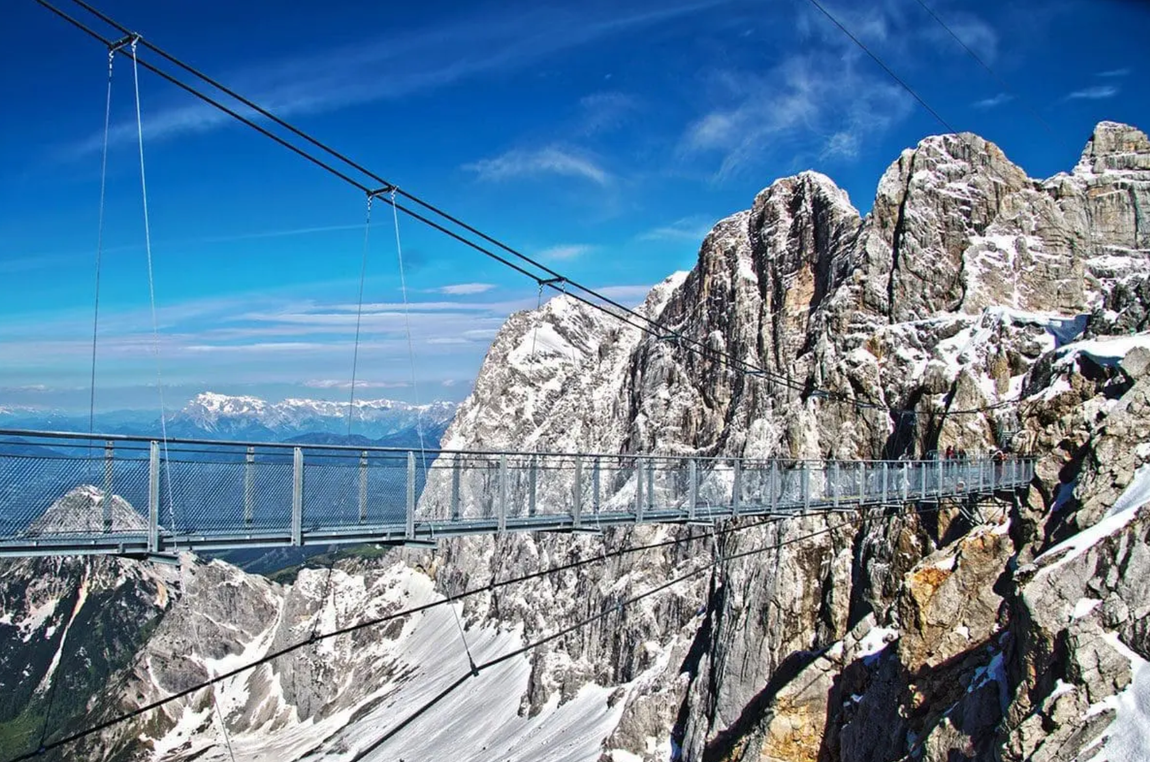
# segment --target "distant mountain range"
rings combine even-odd
[[[293,441],[312,444],[349,444],[403,446],[420,444],[420,432],[426,446],[436,446],[442,433],[454,416],[457,406],[455,402],[437,401],[422,405],[384,399],[355,401],[352,434],[348,435],[348,403],[293,398],[274,403],[252,396],[234,396],[203,391],[179,410],[166,416],[168,437],[262,441]],[[88,431],[88,416],[55,411],[0,407],[0,428],[70,431]],[[99,433],[139,435],[157,435],[160,422],[154,413],[138,411],[113,411],[96,414],[93,428]]]

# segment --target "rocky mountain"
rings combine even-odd
[[[180,410],[168,413],[169,436],[194,438],[245,439],[263,441],[282,441],[300,438],[308,443],[361,443],[406,444],[408,439],[418,440],[418,431],[421,427],[426,438],[438,437],[453,417],[457,403],[441,401],[418,405],[388,399],[356,400],[352,436],[347,435],[348,402],[289,398],[277,403],[255,397],[226,395],[204,391],[188,401]],[[66,431],[89,431],[88,415],[79,416],[60,411],[0,407],[0,428]],[[100,433],[155,435],[159,428],[158,415],[145,411],[110,411],[95,415],[95,429]]]
[[[830,179],[810,172],[777,181],[706,236],[695,268],[657,285],[641,309],[666,329],[655,338],[564,297],[510,319],[494,341],[474,387],[445,434],[444,447],[868,459],[918,456],[953,445],[978,454],[997,447],[1037,456],[1037,477],[1026,494],[961,504],[894,506],[859,517],[800,516],[764,525],[614,529],[595,536],[516,536],[452,540],[432,551],[359,554],[273,583],[217,562],[168,568],[127,561],[20,561],[0,577],[0,655],[8,676],[0,718],[4,748],[34,748],[52,694],[68,697],[51,714],[55,735],[136,707],[296,642],[304,646],[129,723],[103,731],[68,751],[83,758],[226,760],[235,759],[768,760],[1140,760],[1150,738],[1150,507],[1150,243],[1142,212],[1150,201],[1150,140],[1135,128],[1102,122],[1072,171],[1044,181],[1030,179],[992,144],[970,134],[931,137],[903,153],[881,179],[872,212],[863,218]],[[368,622],[464,590],[478,590],[451,610],[441,605],[312,643],[309,635]],[[478,662],[546,637],[544,645],[470,678],[468,655]],[[490,583],[589,557],[604,560],[497,589]],[[421,498],[421,510],[442,512],[446,485],[433,476]],[[624,602],[693,569],[702,573],[629,606]],[[129,603],[90,608],[81,588]],[[100,639],[97,627],[112,627],[132,642]],[[63,638],[85,616],[84,641]],[[768,371],[747,375],[723,357]],[[624,474],[611,490],[636,489]],[[63,673],[69,690],[51,692]]]
[[[249,396],[231,396],[205,391],[195,397],[169,419],[169,426],[176,436],[211,436],[227,438],[250,438],[281,440],[308,435],[347,435],[348,403],[342,402],[291,398],[275,403]],[[379,439],[413,431],[420,425],[429,431],[440,429],[453,417],[456,407],[455,403],[439,401],[417,406],[394,400],[379,399],[375,400],[355,400],[352,434],[369,439]]]

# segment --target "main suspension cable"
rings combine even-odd
[[[363,248],[361,262],[353,355],[347,426],[347,435],[351,437],[354,414],[355,393],[357,378],[357,371],[365,281],[369,248],[369,235],[370,231],[373,196],[368,193],[366,205],[366,216],[364,228]]]
[[[891,414],[904,412],[900,409],[860,400],[848,394],[816,388],[794,381],[784,374],[768,370],[721,350],[712,349],[703,341],[667,328],[656,320],[557,272],[418,198],[387,183],[397,194],[413,201],[431,212],[502,249],[526,264],[554,278],[545,278],[391,198],[383,197],[394,208],[509,268],[562,294],[566,285],[580,292],[569,294],[572,298],[659,339],[673,338],[680,348],[743,373],[767,379],[807,397],[830,399],[861,409],[869,409]],[[148,62],[141,60],[139,64],[192,95],[227,114],[363,192],[372,192],[368,186],[218,101]],[[145,46],[281,126],[375,180],[383,179],[250,101],[149,43]],[[954,131],[949,124],[873,53],[814,0],[810,0],[912,94],[950,131]],[[105,42],[104,37],[45,0],[35,0],[40,4],[95,38]],[[979,414],[1017,403],[1015,398],[979,408],[939,411],[942,415]],[[126,29],[81,0],[72,1],[118,29]]]

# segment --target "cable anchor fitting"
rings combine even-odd
[[[382,197],[390,195],[393,199],[397,190],[397,186],[389,184],[375,190],[368,190],[366,193],[369,201],[374,198],[378,197]]]
[[[135,48],[137,44],[143,37],[135,32],[128,34],[124,37],[108,44],[109,56],[113,56],[117,52],[126,47],[130,47]]]

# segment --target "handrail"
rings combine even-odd
[[[899,463],[908,465],[940,462],[949,463],[978,462],[984,458],[972,458],[968,460],[940,460],[936,458],[908,459],[850,459],[771,457],[745,457],[714,455],[553,451],[542,450],[532,451],[510,450],[439,449],[425,448],[426,454],[439,455],[513,456],[574,457],[629,459],[639,458],[680,462],[691,460],[704,461],[768,463],[773,462],[803,464],[864,463],[868,464]],[[402,455],[419,448],[373,445],[348,445],[302,442],[279,442],[190,438],[167,438],[167,446],[171,448],[186,444],[191,445],[237,448],[255,447],[291,451],[298,448],[314,451],[331,451],[348,453],[349,457],[358,457],[362,452]],[[149,445],[157,438],[140,435],[106,434],[0,428],[0,436],[90,441],[94,443],[113,442],[129,442]],[[48,443],[24,441],[17,444],[48,447]],[[1007,456],[1011,459],[1033,460],[1027,457]],[[0,440],[0,445],[18,443],[7,443]]]

